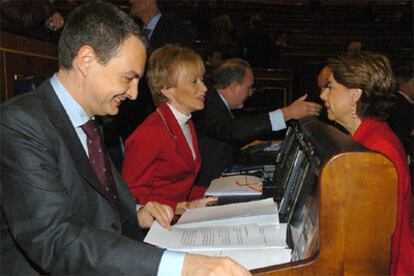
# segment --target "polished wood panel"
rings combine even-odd
[[[1,63],[1,85],[0,102],[3,102],[13,97],[15,79],[19,77],[27,77],[31,76],[48,77],[57,71],[57,45],[53,43],[39,40],[32,38],[1,31],[0,49]]]
[[[320,197],[320,231],[319,235],[320,241],[320,247],[318,252],[306,260],[253,271],[256,275],[342,275],[346,274],[373,275],[383,275],[389,273],[391,237],[396,225],[397,209],[397,174],[393,163],[379,153],[369,152],[348,152],[334,156],[324,166],[319,179]]]

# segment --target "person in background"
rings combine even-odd
[[[402,143],[409,159],[409,162],[412,166],[413,158],[413,140],[414,138],[411,134],[414,127],[413,123],[414,117],[414,74],[412,66],[402,66],[395,71],[397,86],[395,97],[395,103],[391,111],[390,116],[387,121]]]
[[[249,29],[245,33],[241,44],[244,59],[248,61],[253,67],[270,68],[276,67],[273,65],[274,52],[273,42],[270,36],[266,31],[264,27],[264,23],[262,18],[258,14],[254,14],[250,17],[249,24]]]
[[[288,47],[288,37],[286,32],[282,30],[279,30],[274,33],[272,37],[273,45],[273,55],[272,59],[273,59],[272,63],[274,68],[285,68],[286,66],[284,58],[284,54],[286,51]]]
[[[52,3],[46,0],[27,0],[13,1],[7,0],[5,1],[1,1],[0,6],[1,17],[3,22],[29,30],[32,30],[44,26],[53,31],[58,31],[64,26],[64,19],[55,9]]]
[[[213,48],[215,49],[210,49],[208,53],[206,55],[205,66],[207,71],[212,71],[218,68],[224,62],[223,57],[223,52],[217,48]]]
[[[320,71],[317,78],[317,83],[319,88],[321,92],[325,89],[328,82],[328,80],[332,72],[330,68],[326,64]]]
[[[122,170],[122,175],[139,204],[155,201],[169,205],[177,215],[182,214],[186,208],[202,207],[211,202],[217,201],[215,198],[204,198],[205,187],[193,186],[201,165],[197,136],[191,117],[192,112],[203,109],[207,89],[203,83],[204,65],[201,57],[189,48],[181,47],[171,43],[154,51],[149,60],[148,79],[151,91],[158,106],[155,112],[150,115],[130,136],[125,143],[125,155]]]
[[[352,54],[352,53],[361,51],[363,47],[362,42],[355,40],[357,41],[352,41],[348,43],[346,50],[348,53]]]
[[[161,11],[157,0],[130,0],[131,9],[130,13],[132,17],[140,20],[143,24],[142,29],[150,44],[150,50],[151,52],[169,43],[177,43],[183,46],[190,47],[192,44],[192,37],[188,26],[181,21],[172,16]]]
[[[142,29],[149,43],[149,55],[157,49],[169,43],[177,43],[183,46],[190,47],[193,39],[188,27],[182,22],[176,18],[168,14],[161,11],[157,0],[130,0],[131,9],[129,14],[135,19],[143,23]],[[119,134],[124,142],[136,128],[140,124],[156,109],[152,98],[151,93],[145,78],[139,83],[139,94],[137,100],[127,100],[121,105],[119,114],[115,118],[115,124]]]
[[[228,8],[228,3],[225,1],[209,0],[207,1],[208,11],[208,25],[209,41],[218,44],[233,44],[237,42],[236,34],[234,25],[231,18],[227,12]]]
[[[305,101],[307,94],[298,99],[290,105],[274,111],[253,116],[235,117],[232,110],[242,108],[245,101],[254,92],[254,77],[252,69],[249,63],[241,59],[227,59],[219,68],[214,71],[213,78],[213,82],[214,88],[210,89],[206,96],[206,106],[204,110],[194,113],[194,120],[199,138],[199,145],[202,162],[201,170],[197,180],[197,185],[204,186],[208,186],[212,180],[220,176],[225,168],[233,164],[240,152],[241,147],[261,137],[272,134],[273,131],[281,130],[286,128],[286,122],[291,119],[296,119],[311,115],[319,115],[321,108],[319,104]]]
[[[59,72],[45,82],[35,92],[16,97],[0,106],[0,132],[1,206],[0,219],[1,242],[0,275],[7,275],[158,275],[249,275],[247,271],[228,258],[209,257],[168,251],[144,244],[142,228],[149,228],[155,219],[168,229],[173,213],[170,207],[152,201],[143,206],[136,206],[134,198],[107,156],[93,118],[98,115],[116,115],[121,102],[127,98],[135,99],[137,95],[137,84],[143,73],[146,60],[146,43],[136,24],[124,13],[112,5],[92,3],[80,6],[71,13],[61,35],[58,47]]]
[[[399,140],[385,121],[392,105],[392,99],[394,91],[394,80],[390,62],[386,57],[378,53],[366,52],[357,52],[329,59],[328,65],[332,71],[327,84],[320,97],[325,103],[328,113],[328,118],[337,122],[347,129],[353,139],[371,150],[377,151],[383,154],[393,162],[397,170],[398,176],[398,211],[396,228],[392,238],[391,275],[414,275],[413,258],[414,246],[411,225],[411,181],[406,157],[402,146]]]

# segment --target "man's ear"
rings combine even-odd
[[[356,104],[359,100],[361,97],[363,92],[362,89],[358,88],[352,88],[351,90],[352,100],[353,104]]]
[[[87,45],[83,45],[79,50],[77,55],[74,60],[76,68],[80,71],[83,76],[87,76],[89,73],[91,65],[95,62],[97,58],[94,50],[91,46]]]
[[[229,88],[229,91],[233,94],[237,92],[240,85],[238,82],[234,81],[233,81],[228,88]]]

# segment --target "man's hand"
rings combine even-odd
[[[149,202],[137,211],[137,216],[139,225],[143,228],[150,228],[155,219],[164,227],[170,231],[171,227],[170,223],[174,215],[173,209],[170,206],[158,203],[159,202]]]
[[[182,276],[191,275],[207,275],[211,276],[215,275],[220,276],[225,275],[245,276],[252,274],[240,265],[231,259],[227,257],[213,257],[205,256],[190,254],[186,254],[182,271]]]
[[[186,209],[199,208],[200,208],[216,204],[218,202],[218,198],[216,197],[206,197],[208,198],[204,198],[195,200],[188,202],[187,201],[178,203],[176,209],[175,214],[178,215],[182,215]]]
[[[47,23],[45,23],[48,28],[54,31],[56,31],[63,27],[64,23],[64,19],[63,18],[58,12],[54,12],[52,16],[45,22]]]
[[[284,117],[285,121],[287,121],[291,119],[299,119],[303,117],[310,116],[312,115],[319,116],[320,113],[322,108],[320,104],[305,101],[306,97],[307,99],[307,94],[306,94],[295,101],[290,105],[281,109]]]

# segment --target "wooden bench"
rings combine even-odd
[[[28,37],[1,31],[0,50],[1,57],[0,64],[0,73],[1,77],[0,86],[1,91],[0,96],[0,104],[14,96],[14,81],[20,77],[37,76],[48,77],[58,70],[57,53],[57,45],[51,42],[43,41]]]

